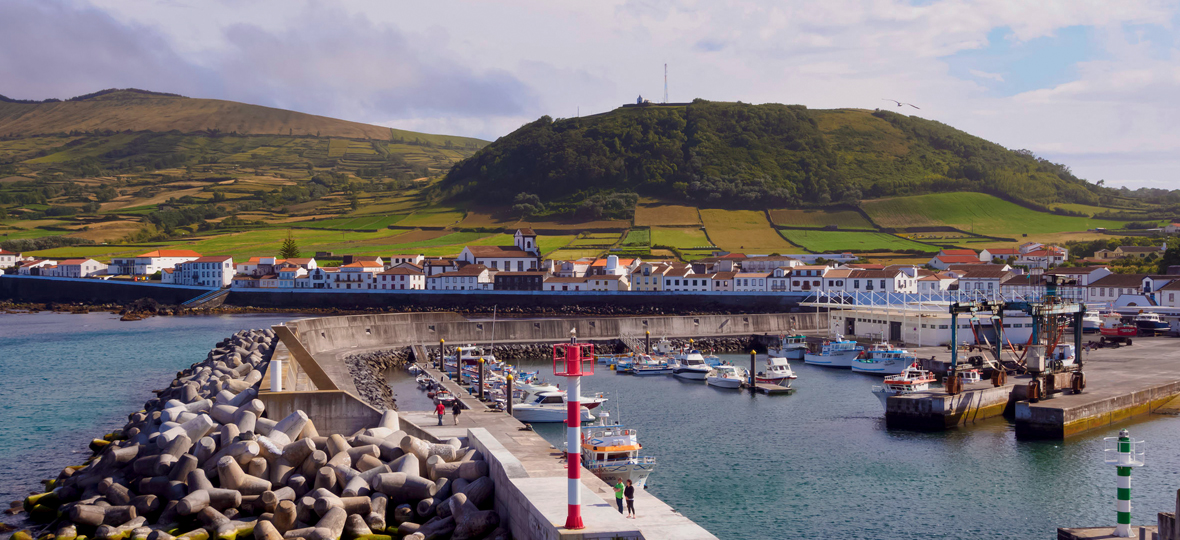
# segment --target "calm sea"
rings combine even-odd
[[[1055,527],[1112,525],[1115,520],[1115,470],[1102,464],[1102,437],[1116,434],[1118,426],[1065,442],[1017,442],[1008,421],[997,419],[967,428],[936,434],[886,431],[880,403],[869,391],[876,378],[798,364],[797,394],[789,396],[752,396],[665,377],[643,378],[614,374],[604,368],[582,383],[586,392],[608,392],[612,414],[638,430],[646,451],[660,462],[648,485],[654,494],[724,539],[801,538],[1055,538]],[[214,343],[240,329],[266,327],[298,316],[252,316],[164,317],[126,324],[107,314],[72,315],[0,315],[0,502],[15,500],[40,487],[38,481],[86,458],[88,440],[118,427],[178,371],[203,358]],[[1172,510],[1180,476],[1180,419],[1160,417],[1127,424],[1134,437],[1147,440],[1147,466],[1133,472],[1133,523],[1155,523],[1155,512]],[[399,404],[408,409],[424,402],[408,377],[396,377]],[[561,425],[538,425],[538,432],[560,446]],[[526,369],[551,369],[551,364],[535,363]],[[749,357],[726,357],[742,366]]]
[[[238,315],[179,317],[155,317],[135,322],[121,322],[116,314],[96,313],[83,315],[42,313],[34,314],[0,314],[0,501],[6,509],[8,502],[42,490],[39,480],[56,477],[63,467],[81,463],[89,454],[88,441],[125,425],[128,415],[141,409],[153,389],[165,388],[179,371],[203,359],[215,343],[241,329],[263,328],[298,317],[293,315]],[[15,522],[18,518],[1,516],[4,521]]]

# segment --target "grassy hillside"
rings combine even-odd
[[[0,100],[0,135],[9,138],[73,132],[91,132],[146,131],[161,132],[178,131],[183,133],[214,132],[248,135],[277,135],[331,137],[403,141],[418,141],[441,146],[482,146],[485,142],[471,138],[425,134],[307,114],[286,110],[222,100],[189,98],[180,96],[132,90],[109,90],[65,101],[29,103]]]
[[[453,168],[438,187],[440,194],[461,200],[474,198],[509,205],[534,196],[552,212],[566,201],[584,199],[588,193],[629,192],[713,207],[756,209],[856,203],[863,199],[937,192],[979,191],[1038,205],[1067,204],[1100,205],[1120,197],[1120,192],[1081,181],[1065,166],[1042,160],[1026,151],[1013,151],[935,121],[878,110],[811,110],[798,105],[722,103],[697,100],[687,105],[628,106],[595,116],[555,120],[545,116],[492,143]],[[537,211],[535,200],[526,210]]]
[[[1027,235],[1081,231],[1097,228],[1117,229],[1123,226],[1123,222],[1057,215],[1031,210],[989,195],[974,193],[942,193],[907,197],[864,201],[861,208],[881,227],[897,228],[937,226],[950,226],[969,232],[973,231],[994,236],[1017,237]]]

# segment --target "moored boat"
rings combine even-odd
[[[787,385],[789,381],[797,378],[786,357],[768,356],[766,363],[766,371],[757,373],[755,378],[756,382],[783,385]]]
[[[851,369],[856,372],[881,374],[886,375],[894,375],[899,374],[917,361],[916,355],[904,349],[885,344],[884,346],[878,346],[864,352],[851,361]]]
[[[855,341],[845,340],[838,334],[835,340],[825,341],[822,345],[818,353],[808,352],[804,353],[804,362],[809,364],[833,367],[850,368],[852,361],[864,350]]]
[[[747,380],[748,376],[744,370],[731,365],[720,365],[712,368],[706,377],[706,382],[708,385],[730,389],[740,389]]]
[[[1100,334],[1105,337],[1115,337],[1119,338],[1136,337],[1138,334],[1138,328],[1135,324],[1125,323],[1120,315],[1112,312],[1103,315]]]
[[[634,486],[640,489],[645,487],[646,481],[657,465],[654,457],[640,455],[643,446],[637,441],[637,430],[620,425],[588,426],[582,429],[582,445],[581,452],[582,464],[594,474],[612,485],[617,481],[631,480]]]
[[[688,354],[681,359],[674,360],[672,364],[672,374],[679,378],[691,380],[705,380],[711,369],[705,362],[701,354],[697,352]]]
[[[634,363],[631,369],[631,373],[637,376],[660,375],[672,374],[673,369],[667,362],[654,359],[650,356],[646,355],[637,355]]]
[[[928,390],[930,384],[936,380],[930,371],[921,369],[916,366],[910,366],[899,374],[886,377],[881,386],[873,386],[872,391],[881,401],[883,406],[886,406],[888,397],[913,393]]]
[[[512,415],[520,421],[541,423],[552,422],[562,422],[566,420],[568,414],[566,394],[562,392],[543,392],[536,395],[530,402],[514,405]],[[582,397],[581,416],[582,421],[590,421],[595,418],[587,406],[586,397]],[[606,400],[599,400],[596,406]]]
[[[802,360],[808,349],[805,336],[801,335],[796,335],[788,336],[784,335],[779,337],[779,344],[768,347],[768,355],[775,357],[781,357],[790,360]]]

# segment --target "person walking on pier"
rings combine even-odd
[[[457,398],[453,403],[452,410],[454,425],[458,425],[458,416],[460,415],[462,408],[461,402]]]
[[[443,425],[443,420],[445,416],[446,412],[446,408],[444,404],[440,401],[436,407],[436,413],[438,417],[438,425],[441,426]]]
[[[633,485],[632,480],[628,479],[626,487],[624,491],[624,495],[626,499],[626,504],[628,513],[627,517],[634,519],[635,517],[634,503],[635,489]]]
[[[616,484],[614,487],[615,495],[619,513],[622,514],[624,513],[624,495],[625,487],[621,479],[616,480]]]

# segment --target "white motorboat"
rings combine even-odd
[[[845,340],[838,334],[835,340],[824,342],[819,353],[805,352],[804,357],[804,363],[832,367],[851,368],[852,361],[864,350],[855,341]]]
[[[776,346],[768,347],[768,355],[772,357],[782,357],[791,360],[802,360],[808,349],[805,336],[801,335],[797,335],[787,336],[780,336],[780,343]]]
[[[613,486],[616,481],[625,482],[630,479],[636,488],[643,489],[648,478],[656,466],[655,457],[641,456],[642,445],[637,441],[637,430],[620,425],[590,426],[583,428],[581,453],[583,466]]]
[[[720,365],[713,368],[706,378],[707,385],[730,389],[740,389],[747,380],[746,371],[731,365]]]
[[[554,385],[549,384],[537,381],[529,382],[514,381],[514,389],[518,389],[531,395],[535,395],[540,393],[553,392],[560,392],[560,388]]]
[[[631,369],[630,373],[639,376],[672,374],[673,368],[665,361],[658,361],[647,355],[637,355]]]
[[[853,359],[851,363],[852,370],[856,372],[881,374],[886,375],[895,375],[901,373],[917,361],[916,355],[906,350],[885,344],[884,346],[877,346]]]
[[[887,406],[887,397],[913,393],[928,390],[930,384],[936,380],[930,371],[911,366],[900,374],[891,376],[885,378],[882,386],[872,386],[872,392],[881,400],[882,406]]]
[[[676,359],[672,365],[672,374],[677,377],[690,380],[705,380],[711,370],[710,366],[707,365],[702,355],[698,351],[685,354],[682,359]]]
[[[982,381],[982,373],[977,369],[965,369],[957,372],[956,375],[964,385],[978,383]]]
[[[512,415],[519,420],[523,422],[545,423],[550,422],[562,422],[566,420],[568,415],[566,396],[564,392],[544,392],[536,395],[531,402],[514,405]],[[581,420],[588,422],[595,418],[586,405],[586,398],[582,398]]]
[[[775,356],[768,356],[766,363],[766,371],[758,373],[755,378],[756,382],[780,385],[787,385],[789,381],[797,378],[791,367],[787,358]]]
[[[652,352],[653,354],[670,356],[678,352],[670,340],[664,338],[656,342],[652,347]]]
[[[1044,344],[1030,345],[1028,355],[1030,368],[1040,371],[1047,369],[1059,369],[1076,364],[1076,356],[1073,344],[1059,344],[1053,348],[1051,352],[1046,353],[1047,348]]]

